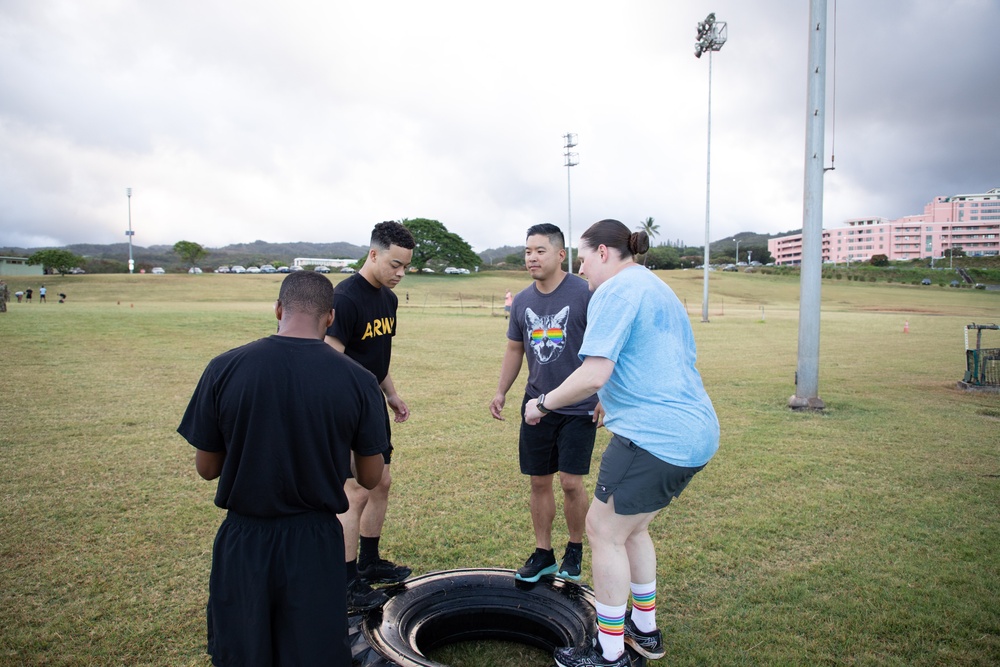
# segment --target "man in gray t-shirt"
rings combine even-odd
[[[590,292],[586,281],[563,270],[562,264],[566,256],[563,233],[556,225],[540,224],[528,229],[524,262],[534,282],[514,297],[507,332],[508,341],[496,394],[490,404],[490,413],[501,421],[507,393],[520,373],[523,358],[527,359],[529,373],[520,413],[523,417],[524,403],[536,397],[544,407],[544,393],[558,386],[582,364],[578,355],[586,327]],[[593,395],[579,403],[546,414],[538,425],[529,427],[522,420],[519,443],[520,470],[531,479],[531,516],[536,542],[536,549],[515,575],[520,581],[535,582],[543,575],[553,574],[575,580],[581,578],[582,544],[589,498],[583,484],[583,476],[589,473],[596,432],[594,413],[598,398]],[[552,526],[556,511],[553,478],[557,471],[564,496],[564,512],[569,536],[562,563],[557,567],[552,546]]]

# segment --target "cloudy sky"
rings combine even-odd
[[[567,224],[567,182],[562,135],[577,133],[579,162],[570,175],[573,241],[592,221],[613,216],[633,226],[651,215],[665,238],[700,245],[704,239],[709,61],[692,55],[696,25],[710,10],[728,24],[729,41],[712,60],[711,238],[715,240],[743,231],[771,233],[800,228],[802,223],[808,8],[807,0],[512,0],[502,3],[461,0],[296,0],[274,1],[0,0],[0,247],[124,242],[129,212],[125,188],[132,187],[131,213],[136,245],[171,244],[184,238],[209,247],[259,240],[366,243],[372,225],[380,220],[425,217],[439,220],[478,250],[522,242],[525,228],[540,221]],[[999,0],[830,0],[826,152],[835,154],[835,169],[825,178],[825,227],[836,226],[848,217],[918,214],[935,195],[976,193],[1000,186]]]

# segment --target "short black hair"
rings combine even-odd
[[[526,238],[536,235],[542,235],[547,236],[552,244],[558,248],[565,248],[565,238],[560,228],[554,224],[548,223],[541,223],[532,226],[527,231]]]
[[[380,248],[382,250],[388,250],[392,244],[405,249],[411,249],[415,248],[416,243],[410,231],[401,223],[394,221],[385,221],[375,225],[371,237],[371,246]]]
[[[323,274],[311,271],[297,271],[289,274],[282,282],[279,292],[278,300],[287,311],[313,315],[318,317],[329,313],[333,306],[334,291],[331,281]]]

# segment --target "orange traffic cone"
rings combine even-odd
[[[909,332],[909,328],[908,321],[909,320],[904,321],[904,325],[903,332],[904,334]]]

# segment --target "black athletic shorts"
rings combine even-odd
[[[565,415],[554,412],[547,414],[534,426],[526,424],[523,419],[526,402],[532,399],[525,393],[521,406],[521,421],[519,444],[520,469],[522,474],[534,476],[544,476],[561,472],[577,475],[589,474],[596,433],[596,425],[590,415]]]
[[[207,609],[208,631],[208,650],[214,665],[300,665],[351,665],[348,637],[343,531],[335,514],[311,513],[272,519],[251,518],[229,512],[215,538]]]
[[[606,504],[609,497],[614,497],[615,514],[630,515],[653,512],[664,508],[683,491],[693,476],[705,467],[682,467],[673,465],[660,459],[623,437],[613,435],[602,457],[595,490],[595,497]]]

